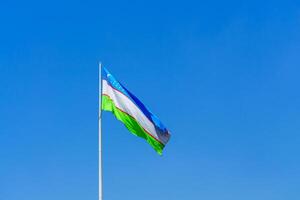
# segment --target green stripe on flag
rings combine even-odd
[[[158,154],[162,155],[162,151],[165,145],[155,139],[146,132],[142,127],[133,117],[117,108],[114,103],[108,96],[104,95],[102,95],[102,110],[109,111],[113,113],[117,119],[124,123],[128,130],[135,135],[140,137],[146,139],[149,144],[156,150]]]

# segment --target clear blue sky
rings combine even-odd
[[[104,200],[221,200],[294,200],[300,198],[300,91],[300,5],[299,1],[258,0],[250,1],[129,1],[58,0],[46,1],[12,1],[1,1],[0,13],[0,200],[66,200],[97,200],[97,105],[98,63],[100,59],[108,69],[158,116],[172,132],[172,138],[162,157],[158,156],[145,141],[132,135],[109,113],[103,114],[104,176]]]

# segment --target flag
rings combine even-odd
[[[159,119],[155,115],[135,96],[113,77],[113,75],[107,71],[107,69],[103,68],[102,77],[102,110],[109,111],[113,113],[117,119],[124,123],[124,124],[131,133],[144,139],[155,149],[157,153],[161,155],[163,149],[170,138],[169,132]]]

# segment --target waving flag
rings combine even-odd
[[[169,132],[159,119],[135,96],[129,91],[110,74],[107,69],[103,68],[102,79],[102,109],[113,113],[117,119],[124,123],[128,130],[135,135],[145,139],[161,156],[164,147],[170,138]]]

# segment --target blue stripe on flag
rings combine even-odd
[[[134,102],[143,113],[156,127],[160,129],[160,132],[167,134],[168,134],[168,130],[166,128],[158,118],[134,95],[128,90],[112,76],[112,75],[107,69],[103,67],[102,79],[106,80],[110,86],[111,85],[114,88],[119,91],[125,95]]]

